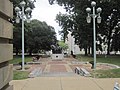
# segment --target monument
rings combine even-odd
[[[51,45],[52,53],[51,58],[54,60],[61,60],[65,57],[64,56],[62,52],[62,48],[57,44],[53,45]]]
[[[12,79],[13,78],[13,74],[12,65],[9,64],[9,60],[12,60],[13,58],[13,46],[11,42],[11,41],[13,37],[13,27],[12,23],[9,22],[10,18],[14,17],[13,16],[13,4],[8,0],[0,0],[0,90],[13,90],[13,85],[12,87],[9,83]]]

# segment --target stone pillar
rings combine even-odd
[[[11,41],[13,37],[13,30],[12,32],[13,27],[11,23],[10,24],[9,19],[13,17],[13,7],[12,3],[8,0],[0,0],[0,90],[13,90],[13,87],[9,85],[9,83],[12,79],[13,75],[12,65],[9,64],[9,60],[13,59],[13,46],[11,42]]]

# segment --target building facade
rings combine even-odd
[[[79,46],[75,44],[75,39],[71,34],[71,33],[70,31],[68,35],[65,43],[68,45],[68,54],[71,54],[71,51],[73,51],[73,54],[80,54],[81,52]]]
[[[0,0],[0,90],[13,90],[13,86],[10,86],[9,83],[12,79],[13,78],[13,74],[12,65],[9,64],[9,59],[10,61],[13,57],[13,44],[12,46],[11,41],[13,37],[13,27],[11,23],[10,24],[9,19],[13,17],[13,7],[12,3],[8,0]]]

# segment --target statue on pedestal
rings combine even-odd
[[[57,44],[53,45],[51,45],[52,53],[55,54],[61,54],[62,52],[62,48]]]

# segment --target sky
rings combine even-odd
[[[49,0],[36,0],[35,5],[35,7],[33,11],[32,12],[32,19],[36,19],[41,21],[45,21],[48,25],[53,26],[55,29],[56,34],[57,32],[57,39],[60,40],[60,36],[61,37],[58,32],[59,30],[60,32],[61,28],[58,24],[59,23],[56,23],[55,19],[57,14],[60,12],[62,13],[66,13],[65,10],[66,9],[62,9],[64,8],[58,5],[59,4],[50,5],[48,1]]]

